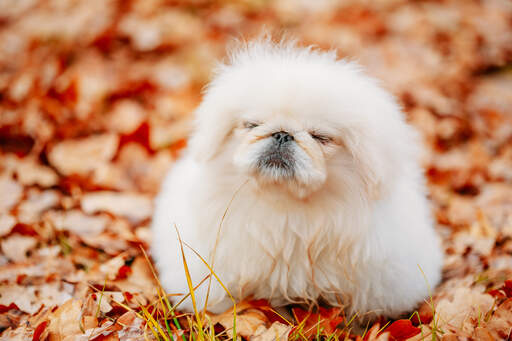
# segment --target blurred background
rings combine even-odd
[[[445,278],[453,288],[483,284],[469,279],[484,273],[486,289],[499,285],[488,278],[507,278],[512,272],[512,11],[510,0],[273,0],[211,1],[201,0],[0,0],[0,281],[4,283],[0,306],[8,306],[21,296],[14,294],[31,286],[50,286],[44,297],[32,291],[32,301],[15,303],[24,314],[34,314],[43,301],[49,306],[62,304],[68,297],[86,297],[87,290],[79,291],[79,281],[102,283],[106,273],[115,281],[129,281],[141,254],[134,245],[148,246],[151,203],[162,177],[186,143],[195,106],[217,60],[221,60],[234,39],[249,39],[265,31],[297,38],[303,46],[312,44],[322,49],[337,49],[339,56],[358,61],[399,99],[409,121],[421,131],[427,149],[423,158],[438,226],[447,252]],[[128,290],[151,296],[151,285],[133,279]],[[45,267],[20,279],[34,263]],[[17,325],[0,318],[1,329]]]

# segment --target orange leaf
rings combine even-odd
[[[322,335],[330,336],[336,329],[336,328],[344,319],[340,314],[342,309],[336,308],[332,308],[328,309],[320,307],[317,313],[306,311],[300,308],[293,308],[292,311],[297,323],[304,323],[303,333],[308,337],[316,333],[319,328]]]

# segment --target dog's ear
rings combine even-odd
[[[215,100],[206,96],[202,103],[197,109],[195,113],[195,131],[189,142],[190,150],[194,158],[200,161],[207,161],[216,156],[223,144],[234,127],[234,123],[232,115],[224,110],[222,106],[217,104]]]
[[[378,199],[382,192],[382,188],[385,184],[389,173],[389,161],[386,161],[386,152],[382,145],[373,140],[373,136],[366,136],[362,133],[350,134],[352,136],[345,141],[346,145],[352,156],[356,166],[358,174],[360,174],[367,198],[374,200]]]

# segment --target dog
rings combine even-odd
[[[355,63],[337,59],[335,51],[324,52],[311,47],[301,47],[294,42],[272,42],[268,39],[260,39],[233,50],[226,63],[219,66],[196,112],[195,128],[185,152],[168,173],[156,200],[152,227],[153,239],[151,251],[163,286],[169,293],[185,295],[189,292],[184,260],[194,289],[194,301],[189,296],[179,305],[178,310],[189,311],[205,308],[216,314],[231,308],[234,302],[248,297],[267,299],[275,308],[292,303],[325,304],[342,307],[349,314],[369,314],[397,317],[415,308],[440,281],[443,257],[440,241],[434,230],[422,171],[418,159],[421,151],[418,135],[406,121],[397,101]]]

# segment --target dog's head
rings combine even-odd
[[[409,140],[410,130],[406,126],[399,108],[391,96],[379,87],[374,80],[363,74],[357,64],[336,59],[335,52],[321,52],[308,48],[300,48],[291,43],[273,44],[267,41],[259,41],[248,45],[233,54],[229,63],[220,67],[216,76],[208,87],[203,101],[197,111],[196,131],[190,142],[191,152],[202,162],[213,160],[226,160],[225,167],[233,167],[255,179],[259,186],[276,186],[286,189],[298,197],[303,198],[322,188],[329,190],[330,185],[344,184],[347,191],[357,191],[369,197],[378,197],[384,183],[393,180],[393,167],[402,167],[400,153],[410,154],[412,149],[402,143]]]

